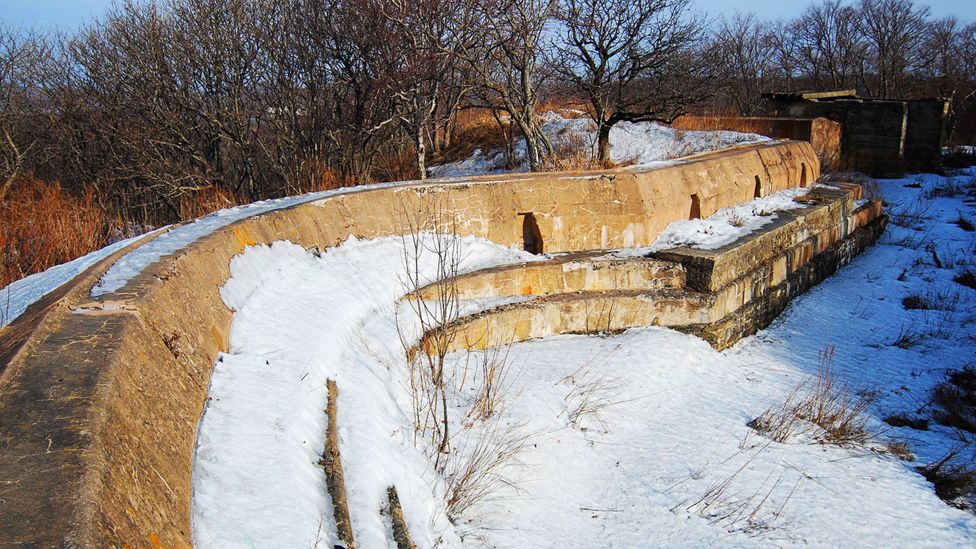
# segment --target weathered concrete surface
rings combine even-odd
[[[443,222],[461,234],[480,236],[508,246],[522,245],[521,212],[535,213],[546,251],[576,251],[648,245],[672,221],[689,217],[693,195],[698,197],[702,215],[753,198],[757,177],[765,193],[811,182],[820,174],[817,158],[809,143],[790,142],[753,145],[706,155],[657,169],[486,177],[457,181],[437,181],[356,192],[250,218],[221,229],[152,265],[118,291],[96,300],[86,298],[91,281],[78,282],[63,305],[73,313],[56,316],[50,330],[36,330],[10,361],[9,372],[0,382],[0,540],[42,546],[136,547],[143,546],[185,547],[190,545],[191,468],[197,423],[203,410],[213,363],[220,351],[225,351],[232,313],[224,305],[217,290],[228,279],[230,259],[251,245],[287,240],[309,247],[329,248],[351,235],[368,238],[405,233],[416,212],[441,212]]]
[[[687,130],[720,130],[753,133],[780,139],[790,139],[810,142],[820,159],[821,167],[825,172],[840,169],[842,136],[842,124],[822,117],[810,118],[746,117],[722,116],[682,116],[675,120],[671,127]]]
[[[537,299],[504,305],[460,319],[446,328],[452,335],[449,350],[480,349],[563,333],[614,332],[634,327],[667,326],[697,333],[721,349],[769,324],[794,296],[819,282],[877,238],[883,225],[880,201],[869,202],[856,209],[854,201],[860,197],[860,186],[847,184],[837,188],[818,187],[802,199],[809,205],[804,209],[778,212],[778,219],[738,241],[712,251],[682,247],[655,254],[656,261],[631,263],[629,270],[647,269],[652,272],[643,278],[631,273],[625,277],[604,276],[588,287],[568,286],[560,270],[545,265],[521,264],[465,275],[458,280],[464,298],[497,296],[484,282],[498,279],[500,273],[517,282],[506,289],[518,288],[520,268],[531,273],[532,284],[525,286]],[[667,263],[683,267],[686,276],[668,277],[669,284],[655,287],[643,286],[657,272],[667,272]],[[596,256],[587,258],[572,257],[573,262],[589,259],[597,266],[607,259]],[[420,343],[426,349],[429,337]]]
[[[843,129],[841,168],[863,171],[874,176],[898,175],[907,170],[933,169],[939,167],[949,103],[943,99],[904,100],[900,99],[869,99],[857,98],[853,90],[841,90],[836,92],[789,94],[765,94],[764,97],[772,102],[769,115],[802,118],[823,117],[842,123]]]
[[[627,258],[617,258],[602,251],[560,255],[550,260],[502,266],[480,270],[457,277],[455,281],[459,299],[466,299],[490,297],[537,296],[571,292],[610,290],[647,290],[684,287],[686,275],[684,267],[679,264],[645,257]],[[437,299],[436,284],[419,290],[419,298],[431,300]]]

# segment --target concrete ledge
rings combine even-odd
[[[20,363],[0,380],[0,539],[8,543],[47,546],[140,547],[185,547],[191,544],[190,508],[192,461],[197,426],[206,398],[213,361],[226,348],[232,313],[222,303],[217,289],[229,278],[229,260],[249,246],[283,240],[327,249],[351,235],[368,238],[407,233],[409,212],[445,212],[444,226],[508,246],[523,246],[523,213],[534,213],[547,252],[647,246],[672,220],[688,218],[694,196],[702,214],[752,199],[757,179],[765,192],[809,184],[820,174],[816,155],[808,143],[784,142],[744,146],[653,169],[488,177],[406,184],[396,187],[358,191],[252,217],[220,229],[152,265],[117,291],[94,301],[79,295],[77,304],[87,307],[55,317],[47,311],[42,322],[52,321],[50,330],[35,331]]]
[[[645,257],[631,258],[616,258],[603,251],[564,255],[544,261],[508,265],[481,270],[455,278],[460,299],[469,299],[489,297],[538,296],[571,292],[610,290],[649,290],[669,288],[684,288],[686,271],[680,264]],[[420,297],[424,299],[435,299],[436,293],[432,285],[420,290]]]
[[[605,276],[592,287],[562,291],[567,285],[556,260],[541,265],[526,263],[466,275],[458,279],[466,297],[483,289],[483,282],[504,274],[507,280],[530,280],[535,299],[499,306],[462,318],[442,329],[453,333],[449,350],[480,349],[558,334],[615,332],[634,327],[667,326],[694,333],[721,349],[761,329],[777,316],[794,296],[817,284],[875,240],[885,226],[880,202],[869,202],[855,209],[854,202],[861,189],[846,184],[836,188],[819,187],[802,198],[808,208],[778,212],[779,219],[733,243],[713,251],[682,247],[654,255],[658,261],[636,260],[626,265],[628,276]],[[668,276],[669,285],[650,288],[641,286],[658,273],[668,272],[667,263],[687,269],[687,277]],[[419,347],[430,352],[437,330],[424,336]],[[600,256],[574,257],[574,262],[589,260],[596,264],[606,260]],[[644,277],[634,274],[642,269],[649,270]]]

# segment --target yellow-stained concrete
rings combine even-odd
[[[229,278],[229,261],[248,246],[287,240],[310,247],[330,247],[352,235],[367,238],[404,233],[418,212],[439,212],[443,228],[510,246],[522,245],[521,212],[535,214],[547,253],[649,245],[670,222],[689,217],[693,194],[699,199],[702,215],[753,198],[757,177],[766,193],[812,182],[820,174],[816,156],[807,142],[755,144],[684,160],[670,166],[640,170],[625,169],[577,174],[565,173],[473,178],[461,181],[437,181],[355,192],[249,218],[217,231],[154,264],[118,291],[93,301],[85,296],[93,281],[80,279],[67,307],[49,311],[51,330],[35,334],[9,362],[0,390],[0,478],[5,484],[0,503],[0,538],[8,543],[47,546],[131,547],[185,547],[191,545],[190,507],[192,458],[197,424],[205,403],[213,362],[226,349],[232,313],[222,303],[217,289]],[[664,299],[648,305],[664,317],[684,314],[684,302],[671,305]],[[578,313],[578,304],[566,304],[561,317],[572,318]],[[107,301],[122,307],[98,309]]]
[[[881,201],[873,201],[854,209],[854,199],[860,196],[860,188],[843,185],[840,190],[818,189],[806,197],[808,209],[780,212],[780,218],[758,231],[718,250],[679,248],[621,265],[616,271],[606,268],[607,257],[597,255],[506,266],[465,274],[456,280],[462,299],[518,295],[519,283],[525,280],[522,295],[537,295],[537,299],[504,305],[464,317],[444,328],[449,333],[447,350],[483,349],[557,334],[607,332],[647,326],[686,327],[719,323],[788,281],[790,276],[802,270],[815,258],[881,216]],[[559,266],[572,264],[589,274],[590,284],[569,284]],[[650,285],[658,273],[668,272],[668,264],[688,269],[680,276],[667,278],[668,285]],[[419,345],[430,351],[432,332]],[[491,284],[502,281],[497,290]]]

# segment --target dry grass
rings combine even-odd
[[[110,218],[98,204],[95,191],[90,189],[79,196],[66,192],[58,185],[35,180],[22,180],[13,188],[0,208],[0,252],[2,256],[0,267],[0,287],[31,274],[43,271],[55,265],[75,259],[109,244],[109,238],[120,223]]]
[[[914,293],[907,296],[902,299],[902,304],[905,309],[914,310],[925,310],[956,311],[961,300],[961,295],[957,292],[946,289],[930,289],[923,295]]]
[[[838,382],[833,372],[834,348],[828,346],[820,355],[820,364],[816,378],[812,380],[812,387],[808,380],[800,384],[790,392],[783,403],[769,408],[747,424],[760,433],[777,442],[786,442],[801,434],[807,434],[819,443],[846,446],[864,445],[872,441],[875,435],[867,429],[868,418],[867,411],[874,398],[869,392],[854,393],[844,382]]]
[[[893,204],[889,211],[889,215],[891,222],[898,226],[915,230],[921,230],[925,228],[925,223],[931,219],[929,212],[930,206],[928,202],[922,198],[918,198],[907,204]]]
[[[594,144],[578,133],[570,131],[567,129],[555,137],[554,141],[555,169],[560,170],[589,170],[613,166],[601,166],[594,153]]]
[[[932,403],[935,408],[934,419],[944,425],[967,431],[971,433],[976,433],[976,368],[966,368],[948,373],[946,380],[935,386],[932,392]]]
[[[240,205],[241,202],[232,192],[215,187],[211,187],[183,196],[179,202],[180,216],[181,220],[188,220],[197,218],[214,212],[220,210]]]
[[[447,483],[447,513],[451,520],[457,520],[460,515],[477,503],[498,495],[500,491],[507,489],[515,489],[515,483],[506,475],[506,470],[517,463],[518,456],[529,443],[531,437],[521,431],[521,425],[501,426],[498,421],[493,421],[480,433],[470,430],[461,431],[460,442],[454,441],[455,450],[448,461],[445,476]]]
[[[496,149],[505,149],[505,136],[489,109],[466,109],[457,114],[457,131],[450,144],[436,159],[437,163],[445,163],[458,161],[468,158],[477,149],[487,152]],[[503,121],[507,130],[509,125]]]
[[[964,194],[966,190],[965,186],[954,181],[954,180],[949,179],[927,190],[925,194],[930,198],[935,198],[944,197],[949,198],[958,196]]]
[[[619,381],[610,378],[594,369],[591,364],[587,364],[561,380],[559,383],[568,384],[571,388],[564,398],[567,405],[567,416],[571,425],[583,431],[587,430],[585,423],[587,419],[592,420],[601,426],[605,430],[609,429],[601,414],[608,408],[616,404],[615,398],[622,389]]]
[[[681,507],[709,521],[710,524],[720,526],[731,532],[740,532],[755,536],[764,534],[782,527],[784,509],[798,490],[805,475],[801,474],[791,483],[787,478],[789,472],[786,467],[774,466],[756,490],[741,488],[737,479],[744,470],[755,467],[752,461],[768,447],[768,443],[755,446],[742,450],[726,460],[726,462],[747,451],[751,452],[738,469],[721,480],[711,483],[701,497],[691,502],[685,501],[671,508],[672,513]],[[700,478],[701,470],[693,474],[691,478]]]
[[[498,413],[503,407],[506,394],[511,387],[511,381],[509,377],[508,346],[504,347],[495,347],[482,353],[478,361],[479,377],[479,389],[467,417],[483,421]]]
[[[957,283],[972,289],[976,289],[976,274],[968,270],[963,273],[953,278],[953,281]]]
[[[955,224],[963,230],[968,232],[972,232],[976,231],[976,227],[971,220],[966,217],[960,211],[957,218],[951,222]]]
[[[944,501],[958,508],[969,509],[973,508],[973,500],[976,495],[976,463],[971,459],[961,459],[959,450],[954,450],[934,463],[916,468],[927,480],[933,484],[937,495]]]

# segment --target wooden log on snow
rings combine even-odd
[[[394,539],[397,545],[398,549],[416,549],[416,546],[412,543],[395,486],[388,487],[389,510],[392,521]]]
[[[338,390],[334,380],[327,379],[327,391],[328,395],[326,412],[327,416],[327,426],[324,452],[319,464],[324,468],[327,482],[327,487],[333,503],[333,511],[339,539],[350,549],[356,549],[356,545],[353,535],[345,487],[344,476],[340,456],[337,428],[337,417],[336,413]]]

